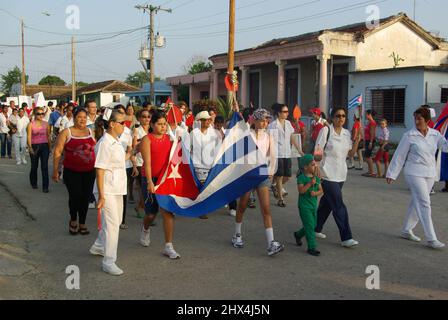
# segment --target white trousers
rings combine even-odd
[[[434,184],[435,180],[434,178],[428,178],[405,175],[405,178],[411,192],[411,200],[406,218],[404,223],[403,232],[409,232],[414,229],[419,221],[421,222],[425,235],[427,241],[433,241],[437,240],[436,234],[434,228],[431,215],[431,207],[430,192]]]
[[[123,208],[123,195],[105,195],[105,204],[102,210],[101,220],[101,225],[102,227],[95,242],[95,246],[104,249],[103,265],[110,266],[116,262],[119,236],[120,225],[122,220]]]
[[[21,137],[18,137],[15,133],[12,137],[12,142],[14,147],[16,159],[16,162],[21,162],[25,159],[27,143],[27,136],[25,135]]]

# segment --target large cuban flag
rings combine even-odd
[[[439,181],[448,181],[448,153],[444,153],[439,151],[437,155],[437,164],[439,175]],[[448,138],[448,103],[442,111],[438,119],[434,128],[440,132],[447,140]]]
[[[194,169],[189,152],[183,143],[175,141],[171,151],[169,164],[163,176],[159,178],[156,187],[156,197],[160,206],[170,212],[180,215],[192,217],[197,217],[218,210],[257,186],[268,177],[267,160],[259,151],[247,125],[238,112],[234,112],[221,147],[217,153],[207,179],[202,186],[196,177]]]

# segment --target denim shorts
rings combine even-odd
[[[259,189],[265,187],[269,188],[271,183],[269,178],[266,179],[258,185],[256,189]]]

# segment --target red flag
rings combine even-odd
[[[182,143],[173,144],[174,151],[171,157],[164,175],[160,177],[156,187],[156,195],[164,195],[175,196],[192,199],[192,200],[196,199],[199,194],[199,190],[194,181],[194,179],[187,159],[182,160],[183,155],[182,152]]]
[[[193,127],[194,121],[194,117],[192,113],[188,118],[187,116],[186,122],[186,126],[191,127]]]
[[[181,122],[182,122],[182,113],[180,109],[176,106],[172,106],[174,107],[170,108],[167,114],[167,120],[169,124],[177,124]]]

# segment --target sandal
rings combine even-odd
[[[69,221],[69,233],[72,235],[77,235],[78,233],[78,226],[76,223],[76,226],[74,226],[72,225],[72,221]]]
[[[278,206],[281,207],[286,207],[286,205],[284,201],[285,200],[279,200],[278,202]]]
[[[86,228],[88,227],[84,227],[82,228],[80,226],[79,230],[79,233],[82,235],[86,235],[90,234],[90,231]]]
[[[371,173],[365,173],[361,175],[364,177],[368,177],[373,178],[371,177],[375,177],[378,175]]]

